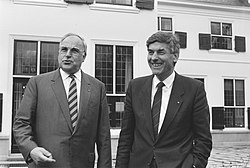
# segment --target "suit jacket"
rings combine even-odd
[[[41,166],[37,166],[33,163],[29,164],[29,167],[43,167],[72,168],[89,168],[94,167],[95,161],[95,143],[97,147],[98,157],[97,167],[102,168],[111,168],[111,155],[110,132],[108,110],[105,88],[104,84],[92,77],[82,72],[80,100],[79,105],[78,118],[76,127],[73,132],[69,111],[68,103],[64,87],[60,73],[58,68],[58,70],[33,77],[29,81],[25,90],[24,96],[16,115],[13,128],[15,138],[20,150],[26,161],[31,150],[37,146],[42,147],[52,153],[52,155],[56,162]]]
[[[210,130],[210,118],[209,109],[203,84],[197,80],[196,80],[179,75],[176,73],[165,118],[158,137],[154,140],[151,111],[151,92],[153,75],[135,79],[131,81],[127,90],[124,119],[123,118],[117,152],[116,168],[148,168],[153,157],[157,163],[158,168],[191,168],[193,164],[198,168],[202,168],[206,167],[207,161],[211,151],[212,145],[212,140]]]

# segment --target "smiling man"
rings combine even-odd
[[[95,164],[95,145],[97,148],[98,157],[97,164],[97,168],[111,168],[111,147],[108,108],[105,87],[103,83],[85,73],[81,70],[81,66],[86,57],[87,46],[84,39],[78,35],[70,33],[65,35],[60,42],[58,58],[59,68],[54,71],[33,77],[28,82],[22,101],[15,117],[13,128],[14,135],[19,148],[29,168],[93,168]]]
[[[177,37],[171,33],[161,32],[157,32],[148,38],[146,44],[148,51],[148,64],[152,71],[152,75],[131,80],[127,90],[124,116],[122,122],[122,126],[117,151],[116,168],[190,168],[194,167],[201,168],[205,168],[212,148],[212,140],[210,130],[210,119],[209,108],[203,83],[197,80],[179,75],[174,69],[179,57],[179,50],[180,46]]]

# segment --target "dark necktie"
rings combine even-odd
[[[152,119],[153,124],[154,136],[156,138],[158,134],[158,127],[159,123],[160,111],[161,107],[162,93],[162,87],[166,85],[162,82],[158,83],[157,86],[158,87],[157,91],[154,96],[154,99],[152,109]]]
[[[78,114],[77,109],[77,88],[75,78],[75,76],[73,75],[68,76],[72,79],[70,83],[69,89],[69,93],[68,98],[69,109],[71,120],[73,131],[74,129],[75,128]]]

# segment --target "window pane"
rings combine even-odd
[[[235,109],[233,108],[225,108],[224,117],[224,122],[226,127],[234,127],[234,113]]]
[[[244,108],[235,108],[235,125],[233,126],[238,127],[244,127]]]
[[[161,30],[160,26],[161,24],[160,25],[161,18],[159,17],[157,17],[157,20],[158,30]]]
[[[119,97],[111,96],[109,96],[107,97],[109,109],[110,125],[113,128],[120,128],[121,126],[121,122],[123,117],[124,109],[125,96]]]
[[[12,124],[14,119],[14,118],[17,111],[21,102],[24,92],[25,89],[29,79],[27,78],[14,78],[13,85],[13,99],[12,116]],[[14,138],[13,138],[12,138],[12,143],[11,152],[14,153],[19,153],[19,150],[16,143]],[[13,137],[13,135],[12,133],[12,137]]]
[[[14,43],[14,74],[17,75],[36,75],[37,73],[37,42],[25,41],[19,41],[15,40]]]
[[[172,31],[172,18],[161,18],[161,30],[164,31]]]
[[[244,127],[244,108],[225,108],[224,116],[225,126],[228,127]]]
[[[96,3],[105,3],[112,4],[112,0],[96,0]]]
[[[225,79],[224,82],[224,102],[225,106],[232,106],[234,105],[234,101],[233,86],[233,80],[229,79]]]
[[[219,22],[211,22],[211,34],[220,35],[221,35],[221,27]]]
[[[132,6],[132,0],[96,0],[96,3],[113,4],[116,5],[127,5]]]
[[[244,106],[245,104],[244,88],[244,81],[242,80],[235,80],[235,92],[236,102],[236,106]]]
[[[232,24],[226,23],[222,23],[222,35],[232,36]]]
[[[132,78],[133,72],[133,47],[131,46],[116,46],[116,93],[119,94],[125,93],[129,82]]]
[[[95,48],[95,77],[100,80],[105,84],[107,93],[113,93],[113,46],[111,45],[96,45]]]
[[[226,37],[212,36],[212,48],[215,49],[222,49],[231,50],[232,48],[232,38]]]
[[[231,50],[232,48],[232,38],[226,37],[222,37],[223,41],[222,42],[222,49],[226,49]]]
[[[115,4],[122,5],[127,5],[132,6],[132,0],[115,0],[115,2],[114,0]]]
[[[3,113],[2,114],[3,108],[2,110],[3,106],[3,95],[4,94],[0,93],[0,133],[2,130],[2,115]]]
[[[212,47],[211,48],[217,49],[221,48],[221,43],[220,45],[219,37],[215,36],[212,36],[212,42],[211,40],[212,44]]]
[[[58,57],[59,43],[49,42],[41,42],[41,52],[40,69],[40,73],[44,73],[52,71],[56,69],[57,69],[58,65]]]

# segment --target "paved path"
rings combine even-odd
[[[211,156],[208,163],[207,168],[250,168],[250,145],[249,143],[247,144],[232,144],[214,145],[211,155]]]

